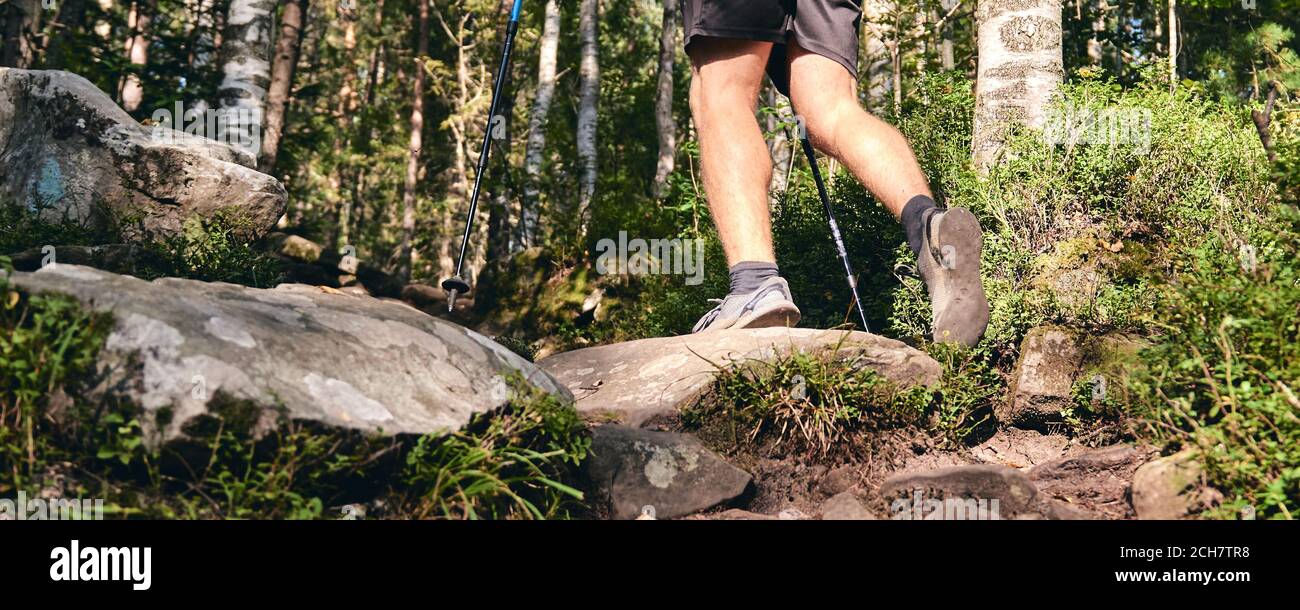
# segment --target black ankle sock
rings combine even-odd
[[[761,283],[780,274],[776,263],[756,261],[742,261],[730,267],[730,289],[729,294],[743,294],[756,291]]]
[[[937,209],[937,205],[930,197],[923,195],[917,195],[907,202],[901,214],[901,219],[907,238],[908,243],[914,254],[919,256],[923,245],[924,236],[928,221],[932,215],[928,211]]]

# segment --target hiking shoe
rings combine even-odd
[[[787,282],[779,277],[773,277],[761,283],[757,290],[746,294],[729,295],[723,299],[709,299],[719,305],[702,317],[693,328],[692,332],[731,328],[755,328],[779,326],[794,327],[800,319],[800,312],[792,301]]]
[[[917,270],[926,283],[931,299],[933,314],[933,340],[937,343],[959,343],[972,346],[979,341],[989,322],[989,305],[981,282],[980,269],[982,234],[978,221],[970,211],[962,208],[937,210],[928,218],[922,250],[918,260]]]

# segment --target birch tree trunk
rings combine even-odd
[[[772,160],[773,170],[769,188],[769,209],[774,210],[778,209],[788,184],[789,173],[793,157],[793,146],[796,142],[789,137],[789,128],[781,124],[791,119],[788,113],[788,106],[781,106],[781,113],[768,114],[766,118],[766,130],[774,134],[769,146],[769,152]],[[782,97],[770,82],[764,87],[765,105],[777,109]]]
[[[879,114],[886,111],[890,103],[892,56],[888,42],[889,22],[894,11],[892,0],[866,0],[863,7],[864,41],[864,57],[867,68],[865,85],[868,107],[874,113]]]
[[[1105,0],[1094,0],[1091,4],[1091,15],[1092,19],[1090,23],[1091,33],[1087,45],[1087,53],[1090,65],[1101,67],[1103,60],[1103,50],[1101,36],[1105,29],[1106,19],[1106,11],[1110,8]]]
[[[259,164],[260,171],[270,174],[274,170],[284,130],[286,109],[290,95],[300,51],[302,34],[309,0],[282,0],[279,34],[276,41],[274,59],[271,71],[271,80],[267,95],[265,128]]]
[[[663,0],[663,13],[658,70],[655,116],[659,144],[657,168],[652,187],[652,194],[657,199],[661,199],[667,194],[667,178],[674,168],[676,145],[676,126],[673,115],[673,75],[677,44],[678,0]]]
[[[978,169],[984,172],[1000,159],[1008,127],[1017,123],[1041,130],[1046,120],[1049,101],[1057,91],[1064,77],[1062,49],[1062,5],[1060,0],[979,0],[976,10],[978,45],[978,62],[975,111],[972,142],[974,160]]]
[[[598,32],[599,0],[581,0],[579,27],[579,36],[581,44],[579,91],[579,103],[576,132],[577,149],[580,165],[578,218],[580,230],[584,235],[590,216],[590,207],[594,196],[598,172],[596,139],[599,86]]]
[[[127,27],[132,31],[124,47],[129,63],[141,70],[147,65],[150,29],[153,15],[156,11],[156,0],[146,2],[134,1],[129,8]],[[143,91],[141,79],[135,71],[126,75],[121,89],[120,98],[123,108],[128,112],[135,112],[139,107],[143,98]]]
[[[217,135],[219,139],[243,149],[255,156],[260,152],[261,132],[264,118],[266,92],[270,82],[270,69],[272,18],[275,5],[273,0],[231,0],[218,59],[223,76],[217,95],[220,116],[224,124],[224,132]]]
[[[402,211],[401,234],[398,269],[396,275],[404,282],[409,281],[412,269],[413,243],[415,227],[416,191],[419,175],[419,160],[422,146],[425,76],[423,62],[428,54],[429,22],[429,0],[419,0],[417,53],[412,63],[415,71],[410,120],[410,132]]]
[[[540,191],[538,183],[540,177],[545,146],[547,121],[556,85],[557,53],[561,22],[560,10],[556,0],[547,0],[540,43],[538,66],[538,83],[533,105],[530,111],[527,141],[525,153],[525,182],[520,224],[520,241],[524,248],[537,245],[540,213]]]
[[[1177,0],[1169,0],[1168,5],[1168,16],[1167,20],[1168,38],[1168,64],[1170,80],[1170,92],[1176,89],[1178,81],[1178,74],[1177,59],[1179,50],[1178,41],[1178,37],[1180,29],[1180,25],[1177,13]]]

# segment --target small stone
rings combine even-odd
[[[1212,502],[1216,494],[1202,485],[1203,470],[1193,450],[1186,449],[1175,454],[1150,461],[1136,469],[1132,484],[1132,503],[1138,518],[1145,520],[1167,520],[1182,519],[1208,507]]]
[[[1061,411],[1073,405],[1073,384],[1082,364],[1083,355],[1074,332],[1059,327],[1047,326],[1031,329],[1021,344],[1019,361],[1013,373],[1009,399],[995,407],[995,416],[1001,424],[1028,427],[1038,427],[1063,421]]]
[[[832,497],[822,504],[820,511],[823,520],[876,520],[875,516],[850,492],[842,492]]]

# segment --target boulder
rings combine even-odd
[[[1169,520],[1186,518],[1213,505],[1216,493],[1203,486],[1203,469],[1197,460],[1194,450],[1187,449],[1177,453],[1150,461],[1137,468],[1132,480],[1132,502],[1137,518],[1145,520]]]
[[[719,368],[755,360],[768,360],[795,352],[828,355],[872,369],[902,387],[937,386],[942,372],[939,364],[924,353],[897,341],[863,332],[793,328],[766,328],[711,331],[681,336],[653,338],[575,350],[545,357],[538,364],[576,393],[578,410],[590,417],[637,426],[656,416],[673,413],[709,389]]]
[[[1071,455],[1039,464],[1028,471],[1029,478],[1043,495],[1074,505],[1087,505],[1098,516],[1109,519],[1131,518],[1126,500],[1135,471],[1154,451],[1148,448],[1121,444],[1103,448],[1079,451]]]
[[[585,464],[598,498],[607,501],[610,515],[614,519],[635,519],[648,508],[656,519],[671,519],[711,508],[735,499],[747,490],[751,482],[750,474],[731,465],[691,436],[679,433],[654,431],[615,425],[603,425],[594,428],[590,456]]]
[[[75,265],[55,264],[33,273],[14,272],[10,279],[22,292],[67,294],[95,311],[112,313],[115,325],[99,354],[94,382],[87,396],[119,398],[139,407],[146,440],[152,445],[195,439],[193,432],[224,416],[235,405],[256,436],[282,417],[332,428],[383,434],[437,434],[460,429],[475,416],[503,406],[511,397],[509,379],[517,376],[538,389],[571,401],[571,394],[544,371],[483,336],[401,304],[298,285],[259,290],[231,284],[164,278],[150,282]]]
[[[1022,342],[1019,361],[1013,373],[1008,400],[995,408],[995,416],[1001,424],[1028,427],[1038,427],[1062,421],[1061,411],[1071,406],[1073,401],[1073,383],[1082,365],[1083,353],[1073,332],[1059,327],[1045,326],[1031,329]]]
[[[0,194],[54,222],[66,218],[100,230],[120,232],[127,241],[165,238],[181,233],[183,223],[192,218],[211,218],[223,212],[239,222],[235,229],[251,240],[273,226],[285,209],[287,192],[276,179],[256,171],[254,155],[231,146],[160,126],[146,126],[137,122],[90,82],[74,73],[0,68]]]
[[[890,518],[898,520],[992,520],[1038,516],[1037,490],[1025,474],[1018,470],[998,465],[967,465],[948,467],[925,471],[904,472],[890,477],[881,486],[880,493],[889,509]]]

